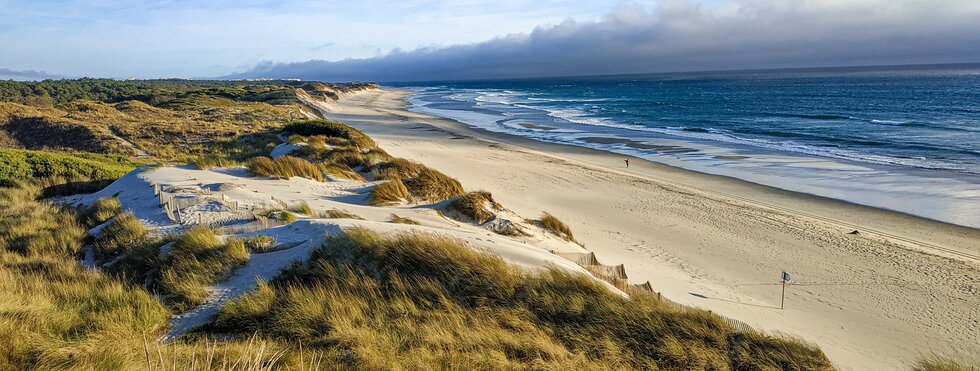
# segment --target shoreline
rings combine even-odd
[[[838,364],[845,368],[892,368],[905,366],[917,356],[933,352],[957,356],[976,354],[978,350],[968,340],[980,334],[980,325],[970,321],[980,316],[975,289],[980,286],[978,263],[956,253],[976,256],[980,230],[761,185],[723,176],[698,173],[636,158],[628,170],[622,167],[622,155],[569,145],[546,143],[478,129],[447,119],[408,111],[404,91],[371,91],[344,96],[339,102],[322,105],[328,116],[364,131],[392,154],[423,162],[460,180],[469,190],[487,189],[505,206],[523,215],[536,215],[548,210],[566,221],[579,239],[606,264],[625,263],[629,277],[638,282],[650,280],[655,289],[676,302],[708,309],[745,322],[761,330],[798,337],[816,343]],[[794,284],[787,289],[786,310],[779,311],[778,273],[783,269],[794,275]],[[856,228],[860,235],[846,234]]]

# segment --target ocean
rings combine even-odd
[[[697,73],[496,81],[417,83],[400,86],[414,91],[408,100],[413,111],[451,118],[473,127],[547,142],[568,144],[628,155],[696,171],[732,177],[769,186],[893,210],[960,225],[980,227],[980,65]]]

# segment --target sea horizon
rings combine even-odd
[[[975,117],[980,110],[980,64],[951,65],[861,67],[702,72],[568,78],[390,84],[413,91],[407,99],[413,111],[454,119],[472,127],[546,142],[574,145],[640,158],[690,170],[735,178],[790,191],[801,192],[980,229],[980,121]]]

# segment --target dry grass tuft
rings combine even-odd
[[[310,206],[305,200],[299,203],[290,207],[289,211],[300,214],[308,216],[313,216],[314,212]]]
[[[320,218],[343,219],[350,219],[363,220],[365,219],[355,214],[349,212],[345,210],[336,209],[332,209],[319,213],[318,216]]]
[[[275,246],[276,240],[274,237],[259,235],[258,236],[248,237],[241,240],[243,242],[246,249],[254,253],[262,253],[271,251]]]
[[[367,181],[361,174],[344,164],[326,164],[322,163],[317,165],[323,172],[334,178],[339,179],[353,181],[363,182]]]
[[[545,229],[566,240],[575,242],[575,239],[570,229],[566,224],[556,217],[546,212],[542,214],[540,221]]]
[[[391,214],[389,219],[388,221],[392,223],[403,224],[416,225],[420,225],[420,223],[412,219],[406,217],[402,217],[400,216],[395,214]]]
[[[974,371],[980,369],[980,365],[967,366],[967,365],[948,358],[947,358],[934,355],[921,358],[916,361],[912,368],[913,371]]]
[[[447,205],[447,209],[455,212],[479,224],[483,224],[495,215],[495,212],[501,210],[501,206],[494,201],[491,194],[486,191],[477,191],[464,194],[458,197]]]
[[[397,204],[403,202],[411,202],[412,197],[408,190],[399,178],[394,178],[377,185],[372,188],[369,203],[372,205],[388,205]]]
[[[132,213],[123,213],[118,216],[100,231],[93,244],[96,257],[101,260],[116,256],[124,252],[130,248],[144,243],[148,235],[148,231],[141,221],[136,218]]]
[[[178,311],[186,311],[200,304],[210,295],[206,287],[236,268],[248,263],[249,253],[242,240],[231,240],[224,244],[212,230],[204,227],[196,227],[187,231],[176,239],[172,250],[162,262],[159,274],[158,289],[167,296],[165,301]]]
[[[252,159],[248,165],[248,170],[253,174],[261,176],[273,177],[277,179],[288,179],[295,176],[304,177],[322,182],[324,179],[323,174],[317,166],[307,161],[300,158],[289,156],[283,156],[275,159],[271,159],[267,157],[257,157]]]
[[[224,168],[241,166],[238,162],[222,156],[216,155],[208,155],[195,158],[196,159],[191,160],[191,164],[196,168],[200,170],[205,170],[213,168]]]
[[[82,210],[82,218],[88,227],[95,227],[108,221],[117,215],[122,212],[122,204],[117,198],[113,197],[99,198],[90,206]]]
[[[401,179],[410,193],[415,199],[433,202],[438,202],[455,197],[464,193],[462,186],[457,180],[419,163],[403,159],[395,158],[387,162],[379,164],[372,169],[372,176],[376,179]]]

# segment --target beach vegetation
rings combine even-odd
[[[94,227],[104,223],[115,217],[122,212],[122,203],[115,197],[106,197],[97,199],[91,206],[81,208],[81,218],[86,226],[90,227]]]
[[[103,260],[119,255],[131,247],[136,246],[144,242],[148,236],[148,232],[144,224],[131,213],[126,212],[118,215],[104,227],[101,230],[95,238],[93,245],[96,258]]]
[[[493,217],[502,208],[499,204],[495,202],[490,192],[484,191],[476,191],[464,194],[457,197],[447,204],[446,209],[464,217],[478,224],[483,224]]]
[[[249,253],[243,241],[236,239],[223,243],[213,230],[205,227],[193,227],[176,238],[170,252],[162,261],[156,286],[160,292],[166,295],[165,302],[177,311],[182,312],[200,305],[209,295],[206,286],[214,283],[221,277],[229,273],[236,268],[246,264],[249,258]]]
[[[267,157],[257,157],[248,162],[248,170],[253,174],[259,176],[272,177],[278,179],[289,179],[296,176],[320,181],[324,180],[323,174],[317,166],[303,159],[290,156],[282,156],[275,159],[271,159]]]
[[[369,204],[374,205],[386,205],[397,204],[403,202],[412,202],[412,197],[408,190],[401,180],[397,178],[393,178],[376,185],[372,188],[369,199]]]
[[[361,174],[344,164],[326,164],[322,163],[318,165],[322,172],[336,179],[361,182],[366,182],[367,180]]]
[[[342,367],[428,369],[446,365],[476,369],[499,368],[648,369],[787,369],[830,370],[834,367],[816,347],[799,341],[751,332],[737,331],[720,318],[706,311],[669,307],[648,294],[635,293],[631,299],[620,297],[585,275],[552,271],[535,273],[515,268],[497,257],[472,250],[456,240],[428,234],[407,232],[393,235],[383,235],[356,227],[328,240],[305,264],[294,266],[254,292],[223,305],[208,331],[245,338],[255,335],[278,341],[299,341],[322,354],[324,364]]]
[[[196,169],[203,170],[214,168],[223,168],[241,166],[238,162],[226,157],[214,154],[207,155],[198,157],[192,160],[191,163]]]
[[[12,149],[0,149],[0,186],[12,187],[19,182],[29,182],[54,177],[69,179],[100,180],[114,180],[137,167],[138,163],[119,156],[104,155],[79,152],[68,153],[54,152],[46,152]]]
[[[980,364],[976,364],[972,366],[965,364],[950,358],[936,355],[929,355],[931,356],[922,357],[917,360],[912,367],[912,371],[974,371],[980,369]]]
[[[308,216],[313,216],[314,212],[310,206],[306,201],[302,201],[296,204],[295,204],[289,208],[289,211],[300,214]]]
[[[541,225],[547,230],[560,237],[568,241],[575,241],[575,239],[570,228],[562,221],[549,213],[544,212],[540,218]]]
[[[420,223],[414,220],[407,217],[403,217],[396,214],[391,214],[388,220],[389,222],[399,224],[420,225]]]
[[[249,237],[241,239],[246,249],[254,253],[262,253],[271,251],[275,247],[276,241],[275,237],[260,235]]]
[[[352,213],[345,210],[335,209],[331,209],[322,212],[317,215],[321,218],[340,219],[350,219],[363,220],[364,218]]]
[[[433,202],[438,202],[458,196],[464,193],[463,187],[457,180],[420,163],[403,159],[396,158],[372,167],[371,173],[375,179],[390,179],[397,178],[401,179],[413,197],[418,200]]]

